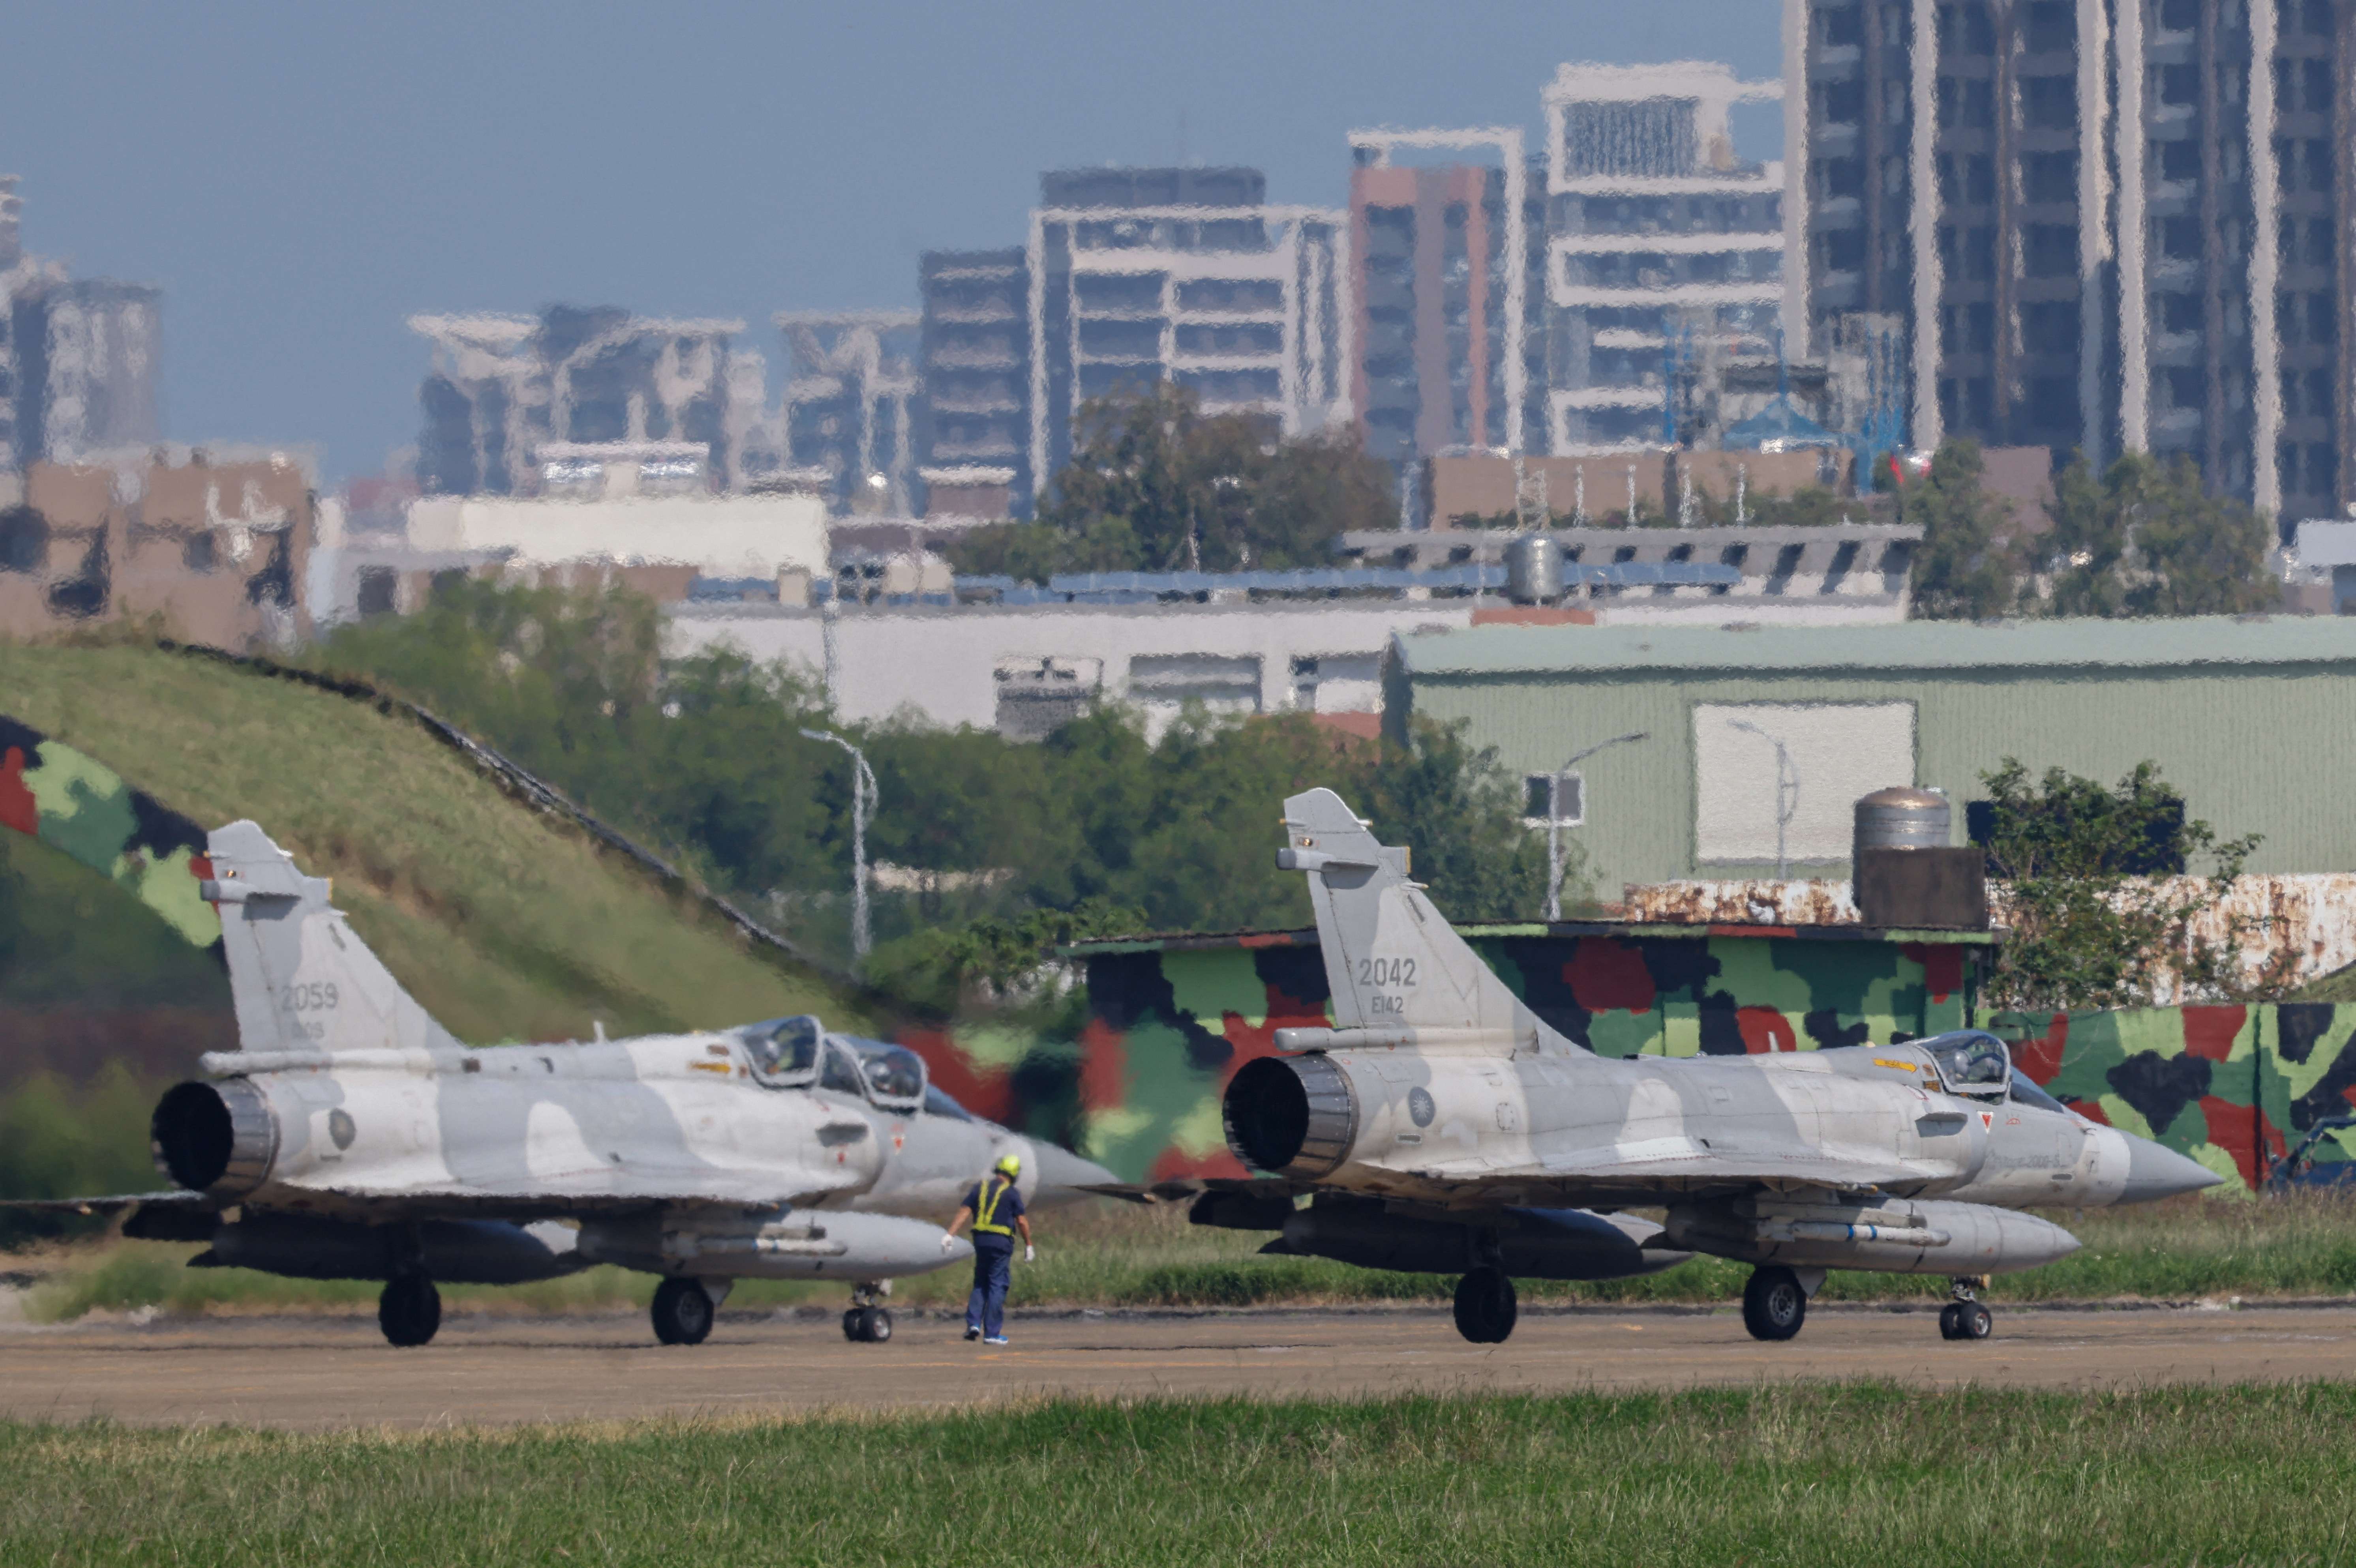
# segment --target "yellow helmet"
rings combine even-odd
[[[1001,1156],[995,1163],[993,1169],[1012,1179],[1019,1176],[1022,1167],[1019,1156],[1011,1152]]]

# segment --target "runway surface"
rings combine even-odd
[[[1415,1391],[1630,1391],[1831,1378],[1887,1378],[1930,1387],[1968,1382],[2074,1388],[2356,1377],[2356,1308],[1998,1310],[1996,1339],[1974,1345],[1942,1342],[1929,1311],[1817,1311],[1795,1342],[1756,1344],[1731,1312],[1595,1311],[1526,1316],[1505,1346],[1466,1344],[1443,1314],[1280,1312],[1016,1319],[1005,1350],[964,1343],[956,1321],[904,1316],[890,1344],[851,1345],[831,1321],[727,1315],[701,1347],[660,1348],[640,1318],[451,1317],[432,1346],[405,1351],[385,1346],[369,1317],[166,1320],[0,1331],[0,1416],[62,1421],[101,1416],[144,1424],[231,1424],[299,1429],[374,1426],[417,1428],[659,1416],[736,1416],[787,1410],[931,1406],[1042,1395],[1353,1395]]]

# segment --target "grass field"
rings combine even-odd
[[[2311,1192],[2252,1202],[2190,1199],[2147,1208],[2054,1214],[2087,1245],[2058,1264],[1995,1280],[1991,1299],[2017,1301],[2356,1295],[2356,1202]],[[1255,1256],[1265,1234],[1190,1227],[1178,1206],[1148,1209],[1107,1203],[1039,1215],[1042,1261],[1016,1269],[1013,1305],[1175,1307],[1446,1301],[1453,1277],[1379,1273],[1318,1259]],[[154,1307],[174,1312],[365,1309],[375,1299],[375,1285],[286,1280],[241,1270],[187,1270],[179,1265],[195,1246],[124,1243],[37,1253],[19,1266],[48,1274],[27,1301],[31,1316],[67,1321],[91,1310]],[[1729,1302],[1739,1299],[1748,1267],[1709,1257],[1655,1275],[1593,1285],[1526,1281],[1520,1290],[1526,1302]],[[538,1312],[643,1307],[653,1279],[607,1268],[525,1287],[446,1287],[453,1307]],[[1946,1294],[1944,1276],[1835,1273],[1824,1289],[1827,1300],[1933,1298]],[[730,1298],[730,1310],[843,1299],[842,1286],[744,1281]],[[952,1268],[896,1282],[895,1301],[915,1306],[962,1303],[968,1273]]]
[[[411,1436],[0,1425],[0,1562],[61,1564],[428,1563],[1329,1563],[1891,1564],[2340,1563],[2356,1557],[2356,1526],[2344,1503],[2356,1476],[2356,1388],[2323,1385],[2070,1394],[1840,1385],[1639,1397],[1420,1397],[1376,1402],[1047,1403],[977,1412],[705,1425],[660,1424]]]
[[[0,710],[88,753],[200,824],[253,817],[311,873],[335,878],[337,902],[391,969],[458,1037],[473,1042],[588,1036],[594,1019],[616,1034],[725,1024],[806,1010],[856,1026],[862,1014],[818,976],[752,952],[723,924],[585,839],[510,800],[471,766],[410,721],[337,696],[184,656],[143,647],[0,645]]]

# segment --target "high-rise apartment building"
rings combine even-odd
[[[1287,435],[1310,433],[1348,419],[1351,319],[1347,303],[1347,213],[1332,209],[1269,205],[1257,169],[1191,167],[1066,170],[1042,176],[1042,205],[1033,212],[1025,260],[1029,294],[1029,480],[1043,486],[1070,454],[1073,416],[1084,402],[1118,390],[1171,381],[1194,389],[1206,411],[1268,413]]]
[[[1463,447],[1520,454],[1543,429],[1543,359],[1538,335],[1531,332],[1543,230],[1543,199],[1534,192],[1519,128],[1352,132],[1349,247],[1354,318],[1350,399],[1364,449],[1403,471],[1417,459]],[[1394,154],[1494,152],[1494,163],[1396,164]]]
[[[919,262],[921,397],[916,421],[917,460],[928,513],[1001,517],[1011,508],[1026,508],[1031,491],[1031,288],[1025,251],[1015,246],[1002,250],[926,252]]]
[[[2211,487],[2286,517],[2340,513],[2351,497],[2350,307],[2356,0],[1785,0],[1793,251],[1806,258],[1791,314],[1818,337],[1858,313],[1902,321],[1912,344],[1911,433],[1920,446],[1951,436],[2083,453],[2099,464],[2125,450],[2194,459]]]
[[[1565,455],[1660,443],[1672,385],[1695,357],[1772,355],[1783,301],[1783,165],[1740,160],[1734,152],[1728,112],[1735,102],[1781,97],[1782,83],[1742,83],[1721,63],[1686,61],[1630,67],[1565,63],[1546,89],[1547,448]]]
[[[541,448],[658,445],[701,449],[697,453],[664,461],[692,465],[697,472],[659,477],[689,479],[699,488],[738,489],[782,460],[764,403],[766,370],[761,357],[731,347],[743,321],[645,318],[615,307],[559,306],[538,315],[412,316],[409,325],[434,343],[434,365],[420,391],[424,418],[419,450],[419,479],[427,494],[536,495],[549,482],[571,483],[572,468],[592,461],[574,452],[549,460]]]
[[[786,460],[793,467],[815,474],[835,514],[863,512],[905,517],[914,509],[916,490],[915,415],[920,387],[916,367],[920,315],[913,311],[873,310],[848,312],[781,312],[772,318],[784,335],[787,364],[780,416]]]
[[[155,288],[102,279],[73,279],[61,263],[28,255],[22,250],[17,176],[0,176],[0,468],[43,460],[71,464],[153,444],[158,438],[157,360],[160,343],[160,293]]]

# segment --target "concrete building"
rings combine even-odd
[[[241,651],[290,645],[313,629],[303,596],[315,538],[313,477],[294,454],[182,451],[128,465],[74,465],[36,462],[24,472],[21,501],[0,511],[0,637],[30,637],[125,619],[151,619],[179,639]]]
[[[727,644],[762,660],[789,658],[823,681],[839,712],[860,722],[904,715],[935,725],[990,729],[1019,740],[1040,739],[1099,697],[1137,704],[1156,735],[1192,700],[1222,714],[1306,710],[1371,735],[1379,701],[1382,651],[1397,632],[1470,626],[1477,606],[1470,597],[1452,600],[1194,604],[851,605],[835,612],[741,602],[686,603],[668,612],[666,650],[676,657]]]
[[[1354,319],[1350,402],[1364,449],[1408,475],[1417,461],[1455,447],[1493,450],[1517,456],[1544,433],[1544,338],[1530,328],[1543,295],[1544,179],[1532,180],[1519,127],[1479,129],[1351,132],[1350,248]],[[1394,164],[1395,154],[1457,153],[1494,152],[1494,163]]]
[[[1031,291],[1026,253],[1019,247],[995,251],[926,252],[920,261],[920,368],[924,395],[916,417],[917,460],[929,515],[992,519],[1027,509],[1033,490],[1031,462]]]
[[[1892,784],[1944,789],[1961,808],[1986,794],[1980,776],[2013,756],[2036,774],[2051,765],[2110,784],[2147,758],[2222,838],[2262,833],[2251,871],[2356,871],[2356,836],[2340,785],[2356,766],[2356,619],[2303,616],[1828,627],[1804,630],[1621,626],[1481,629],[1399,638],[1386,677],[1386,724],[1400,725],[1410,713],[1469,720],[1472,743],[1496,746],[1504,766],[1539,775],[1597,740],[1641,731],[1648,740],[1605,750],[1583,763],[1587,823],[1577,832],[1602,898],[1616,899],[1623,883],[1773,873],[1778,842],[1778,741],[1799,785],[1781,837],[1796,875],[1846,876],[1853,801]]]
[[[916,311],[780,312],[773,319],[785,336],[787,370],[781,411],[786,461],[792,469],[815,472],[834,513],[907,517],[916,509],[918,492],[915,419],[922,386],[916,365],[921,315]]]
[[[776,420],[766,405],[766,363],[759,355],[732,347],[745,324],[734,320],[643,318],[614,307],[552,306],[537,315],[417,315],[408,324],[434,345],[433,367],[420,391],[424,419],[419,444],[418,475],[427,495],[533,496],[546,469],[544,445],[666,443],[695,446],[706,485],[717,490],[740,490],[785,464]]]
[[[1685,61],[1633,68],[1565,63],[1546,89],[1547,451],[1565,455],[1673,443],[1680,437],[1666,414],[1670,383],[1681,364],[1704,352],[1773,357],[1783,297],[1783,166],[1737,159],[1727,123],[1733,103],[1781,97],[1781,82],[1742,83],[1721,63]]]
[[[157,361],[160,344],[160,293],[155,288],[102,279],[74,280],[62,264],[27,254],[22,248],[18,176],[0,176],[0,469],[42,461],[74,464],[152,445],[161,437],[157,413]]]
[[[1790,230],[1796,255],[1791,315],[1819,338],[1853,313],[1902,323],[1912,345],[1912,439],[1925,447],[1949,436],[2084,453],[2099,465],[2126,450],[2193,458],[2212,487],[2288,518],[2339,515],[2356,492],[2340,455],[2351,446],[2351,197],[2356,0],[2087,0],[1894,5],[1843,0],[1785,0]]]
[[[1338,210],[1268,204],[1261,173],[1243,167],[1076,169],[1042,175],[1042,205],[1032,213],[1025,262],[1029,293],[1029,481],[1043,487],[1071,453],[1074,414],[1084,402],[1120,389],[1172,381],[1194,389],[1207,412],[1249,411],[1269,414],[1288,437],[1313,433],[1348,420],[1352,323],[1348,302],[1348,216]]]

